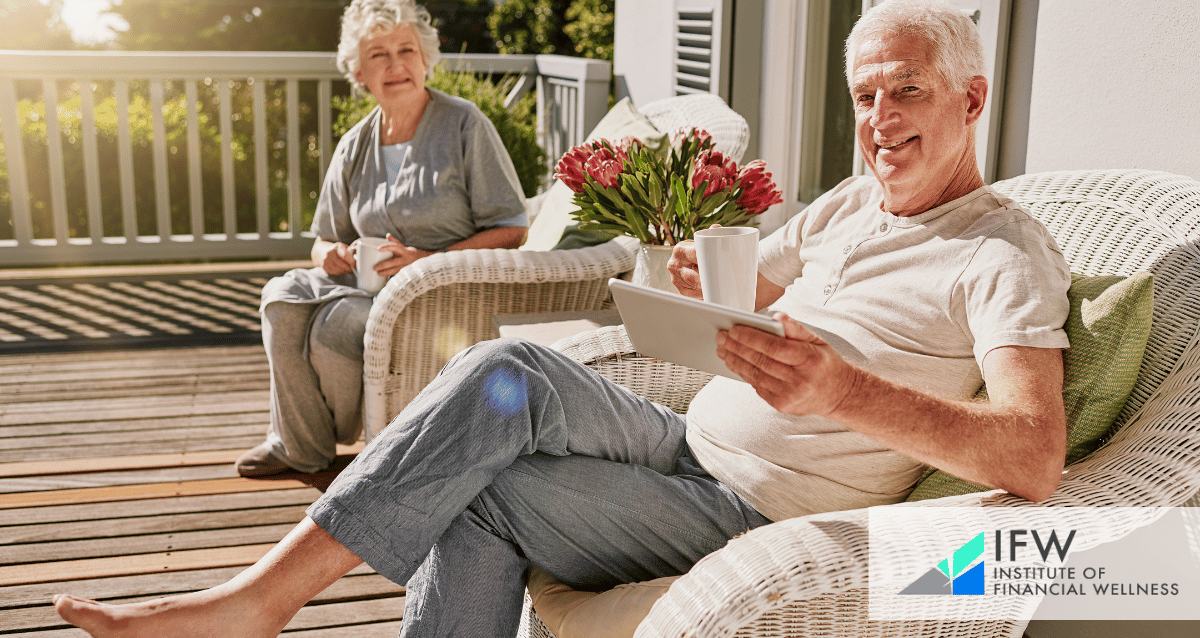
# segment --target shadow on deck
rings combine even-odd
[[[60,621],[49,602],[54,593],[69,593],[118,603],[205,588],[223,582],[259,558],[286,534],[360,446],[344,448],[332,472],[251,480],[238,477],[232,465],[238,454],[261,441],[268,421],[269,374],[256,326],[178,307],[181,290],[204,290],[188,281],[234,289],[221,279],[247,282],[270,275],[223,275],[134,280],[46,282],[4,280],[0,285],[0,328],[0,408],[0,635],[18,634],[47,638],[86,635]],[[362,566],[321,594],[294,618],[285,635],[298,637],[396,636],[403,607],[403,589]],[[124,282],[128,296],[145,300],[142,310],[172,306],[175,325],[189,325],[187,333],[130,335],[98,319],[60,309],[62,315],[111,336],[88,336],[44,311],[39,326],[65,336],[51,339],[29,327],[14,332],[3,321],[29,316],[29,307],[54,308],[45,302],[86,285],[114,291]],[[247,317],[246,306],[256,315],[257,292],[243,291],[247,298],[217,307],[231,317]],[[165,299],[152,300],[128,291],[159,291]],[[129,327],[143,321],[125,313],[121,320]],[[233,328],[201,329],[198,322]],[[121,307],[108,297],[108,310]],[[27,306],[13,310],[13,298]]]

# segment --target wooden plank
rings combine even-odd
[[[113,558],[127,558],[136,563],[144,555],[173,555],[183,552],[279,543],[303,517],[302,510],[300,516],[281,524],[262,525],[254,512],[247,512],[244,525],[226,529],[209,529],[194,531],[174,531],[156,534],[141,534],[111,538],[53,541],[14,545],[0,546],[0,570],[13,566],[27,566],[26,571],[42,571],[45,565],[71,561],[72,557],[85,556],[90,560]]]
[[[157,413],[166,416],[230,413],[262,409],[265,401],[269,401],[269,391],[256,391],[222,393],[218,396],[204,395],[152,396],[133,398],[114,398],[95,400],[66,400],[8,404],[0,408],[0,425],[36,423],[51,420],[101,414],[107,419],[147,417]]]
[[[189,467],[233,463],[242,451],[235,450],[205,451],[150,455],[92,458],[63,461],[39,461],[8,463],[0,464],[0,477],[7,478],[12,477],[57,474],[70,474],[86,472],[128,470],[175,467]]]
[[[232,464],[246,450],[240,449],[196,452],[184,452],[164,454],[99,457],[61,461],[37,461],[6,463],[0,463],[0,478],[107,471],[122,471]],[[341,455],[356,454],[363,449],[365,443],[360,442],[350,446],[337,445],[337,453]],[[0,448],[4,442],[0,439]]]
[[[221,438],[242,437],[258,435],[263,436],[267,430],[267,418],[264,414],[262,419],[257,423],[217,426],[211,426],[207,428],[196,428],[164,430],[145,432],[136,442],[168,441],[177,442]],[[88,432],[76,434],[64,434],[51,437],[42,437],[31,441],[27,439],[0,439],[0,450],[40,448],[44,447],[61,448],[97,446],[112,442],[112,432]],[[61,473],[73,473],[68,470]]]
[[[287,631],[285,635],[289,638],[393,638],[398,635],[402,626],[402,621],[389,621],[387,622],[358,624],[350,627],[340,626],[338,627],[296,631]],[[64,633],[62,638],[82,638],[79,634],[69,634]],[[44,638],[60,638],[57,636],[47,636]],[[40,633],[37,638],[43,638]]]
[[[285,627],[285,632],[295,630],[354,626],[357,632],[357,625],[390,621],[399,621],[403,615],[404,600],[403,597],[381,598],[358,601],[304,606]]]
[[[206,465],[195,467],[159,469],[126,472],[98,472],[78,474],[41,476],[32,476],[0,479],[0,501],[29,492],[115,487],[154,486],[169,486],[164,489],[174,489],[176,484],[213,480],[236,476],[235,469],[231,466],[220,466]]]
[[[63,448],[57,447],[27,450],[24,454],[19,450],[0,451],[0,460],[7,462],[22,458],[34,459],[73,458],[83,458],[94,454],[113,455],[125,453],[130,454],[152,454],[168,452],[182,448],[192,451],[204,451],[234,449],[247,450],[262,442],[265,425],[252,429],[258,433],[249,436],[220,438],[212,439],[193,439],[183,438],[176,440],[128,443],[118,442],[87,448]]]
[[[266,423],[263,416],[267,412],[266,408],[247,412],[211,415],[204,414],[162,417],[155,416],[149,417],[121,419],[100,419],[99,415],[80,422],[68,422],[60,421],[0,427],[0,437],[8,438],[50,436],[76,433],[86,428],[86,431],[120,433],[128,437],[139,438],[138,432],[152,431],[159,429],[182,430],[217,425],[233,425],[251,423]]]
[[[28,549],[30,555],[40,555],[44,546],[53,545],[66,547],[66,543],[83,539],[94,540],[140,536],[136,541],[139,553],[145,545],[150,534],[172,534],[200,531],[237,529],[243,527],[289,524],[293,526],[305,518],[308,503],[283,507],[248,508],[237,511],[202,512],[144,517],[132,517],[108,518],[100,524],[93,520],[35,524],[18,526],[0,527],[0,563],[33,562],[44,559],[31,559],[20,555],[4,558],[5,546],[13,546],[13,552],[22,551],[17,547],[35,544]],[[124,552],[130,553],[129,547],[135,541],[125,541]],[[82,550],[87,548],[75,545],[73,548]],[[207,541],[217,537],[205,537]]]
[[[0,587],[0,610],[41,605],[47,605],[55,594],[66,593],[97,600],[117,603],[148,599],[205,589],[224,583],[244,570],[243,566],[203,570],[183,571],[94,579]],[[315,597],[313,601],[331,601],[365,597],[370,595],[403,593],[404,588],[388,581],[364,564],[351,571]]]
[[[31,493],[6,494],[0,497],[0,509],[5,509],[86,503],[103,503],[171,497],[229,493],[270,491],[311,487],[326,488],[336,475],[335,471],[309,475],[284,475],[259,479],[229,478],[161,484],[133,485],[59,490]]]
[[[231,493],[200,496],[193,496],[122,502],[118,513],[108,506],[100,507],[92,504],[52,506],[48,507],[0,510],[0,526],[21,526],[63,522],[105,521],[115,516],[132,517],[143,517],[204,512],[220,512],[251,508],[280,507],[295,505],[307,506],[320,497],[321,492],[313,488],[267,492]]]
[[[144,555],[81,559],[42,563],[33,568],[28,565],[0,566],[0,586],[19,585],[142,574],[249,565],[263,557],[276,543],[272,542],[253,545],[165,552]]]
[[[29,607],[4,610],[4,629],[14,631],[66,627],[49,602],[56,593],[72,593],[90,598],[119,604],[135,602],[204,589],[223,583],[240,573],[244,567],[113,578],[97,581],[75,581],[68,583],[51,583],[5,588],[0,588],[0,594],[6,591],[28,591],[24,599],[32,601]],[[310,601],[311,606],[371,598],[384,598],[396,601],[396,606],[402,609],[404,589],[367,570],[353,571]],[[110,591],[111,583],[123,583],[122,589],[127,595],[111,596],[95,593],[99,591]],[[342,627],[343,635],[357,637],[356,627]],[[173,579],[175,584],[170,587],[161,587],[164,582]],[[106,589],[97,590],[96,586]]]

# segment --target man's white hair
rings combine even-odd
[[[361,40],[366,37],[388,33],[401,24],[410,24],[415,31],[426,67],[426,78],[432,77],[434,67],[440,59],[439,39],[437,29],[432,26],[432,19],[426,8],[415,4],[414,0],[354,0],[342,16],[340,40],[336,59],[338,68],[355,87],[362,88],[355,76],[359,68]]]
[[[846,41],[846,74],[848,85],[852,86],[854,68],[859,48],[863,42],[870,39],[915,36],[929,43],[932,64],[951,90],[964,91],[973,77],[985,75],[986,65],[982,43],[976,25],[961,9],[945,0],[888,0],[871,9],[858,20]]]

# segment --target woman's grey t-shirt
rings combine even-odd
[[[431,97],[393,181],[388,182],[385,156],[380,144],[380,108],[376,108],[342,137],[332,157],[318,202],[311,230],[324,240],[349,243],[360,237],[383,237],[390,233],[403,244],[428,251],[438,251],[491,227],[528,226],[521,187],[512,163],[494,126],[472,102],[427,88]]]
[[[1070,344],[1062,327],[1067,316],[1070,275],[1064,258],[1043,224],[988,186],[914,217],[897,217],[881,210],[882,190],[872,176],[845,180],[760,243],[760,274],[786,290],[771,310],[782,310],[823,337],[848,361],[897,383],[949,399],[970,399],[982,385],[981,364],[988,350],[1005,345],[1063,349]],[[689,408],[687,442],[704,468],[773,520],[819,512],[879,505],[904,500],[926,466],[824,417],[787,415],[772,409],[748,384],[718,376],[697,395]]]
[[[348,244],[360,237],[385,237],[388,233],[406,245],[430,251],[437,251],[491,227],[528,226],[522,191],[509,155],[493,125],[474,103],[428,88],[431,97],[416,131],[399,158],[395,179],[388,179],[387,159],[379,141],[380,108],[376,108],[342,137],[332,157],[318,201],[311,231],[323,240]],[[318,303],[345,296],[372,296],[356,287],[354,274],[329,276],[321,268],[296,269],[271,280],[263,289],[262,308],[271,302]]]

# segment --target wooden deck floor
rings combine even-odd
[[[238,454],[262,440],[268,418],[268,372],[262,345],[223,346],[0,355],[0,634],[54,638],[87,635],[62,623],[49,602],[60,591],[108,601],[130,601],[205,588],[224,581],[261,556],[303,517],[305,507],[317,498],[336,472],[253,480],[238,477],[231,464]],[[403,589],[363,567],[341,579],[297,615],[284,634],[295,638],[396,636],[403,607]],[[346,448],[341,467],[357,448]]]

